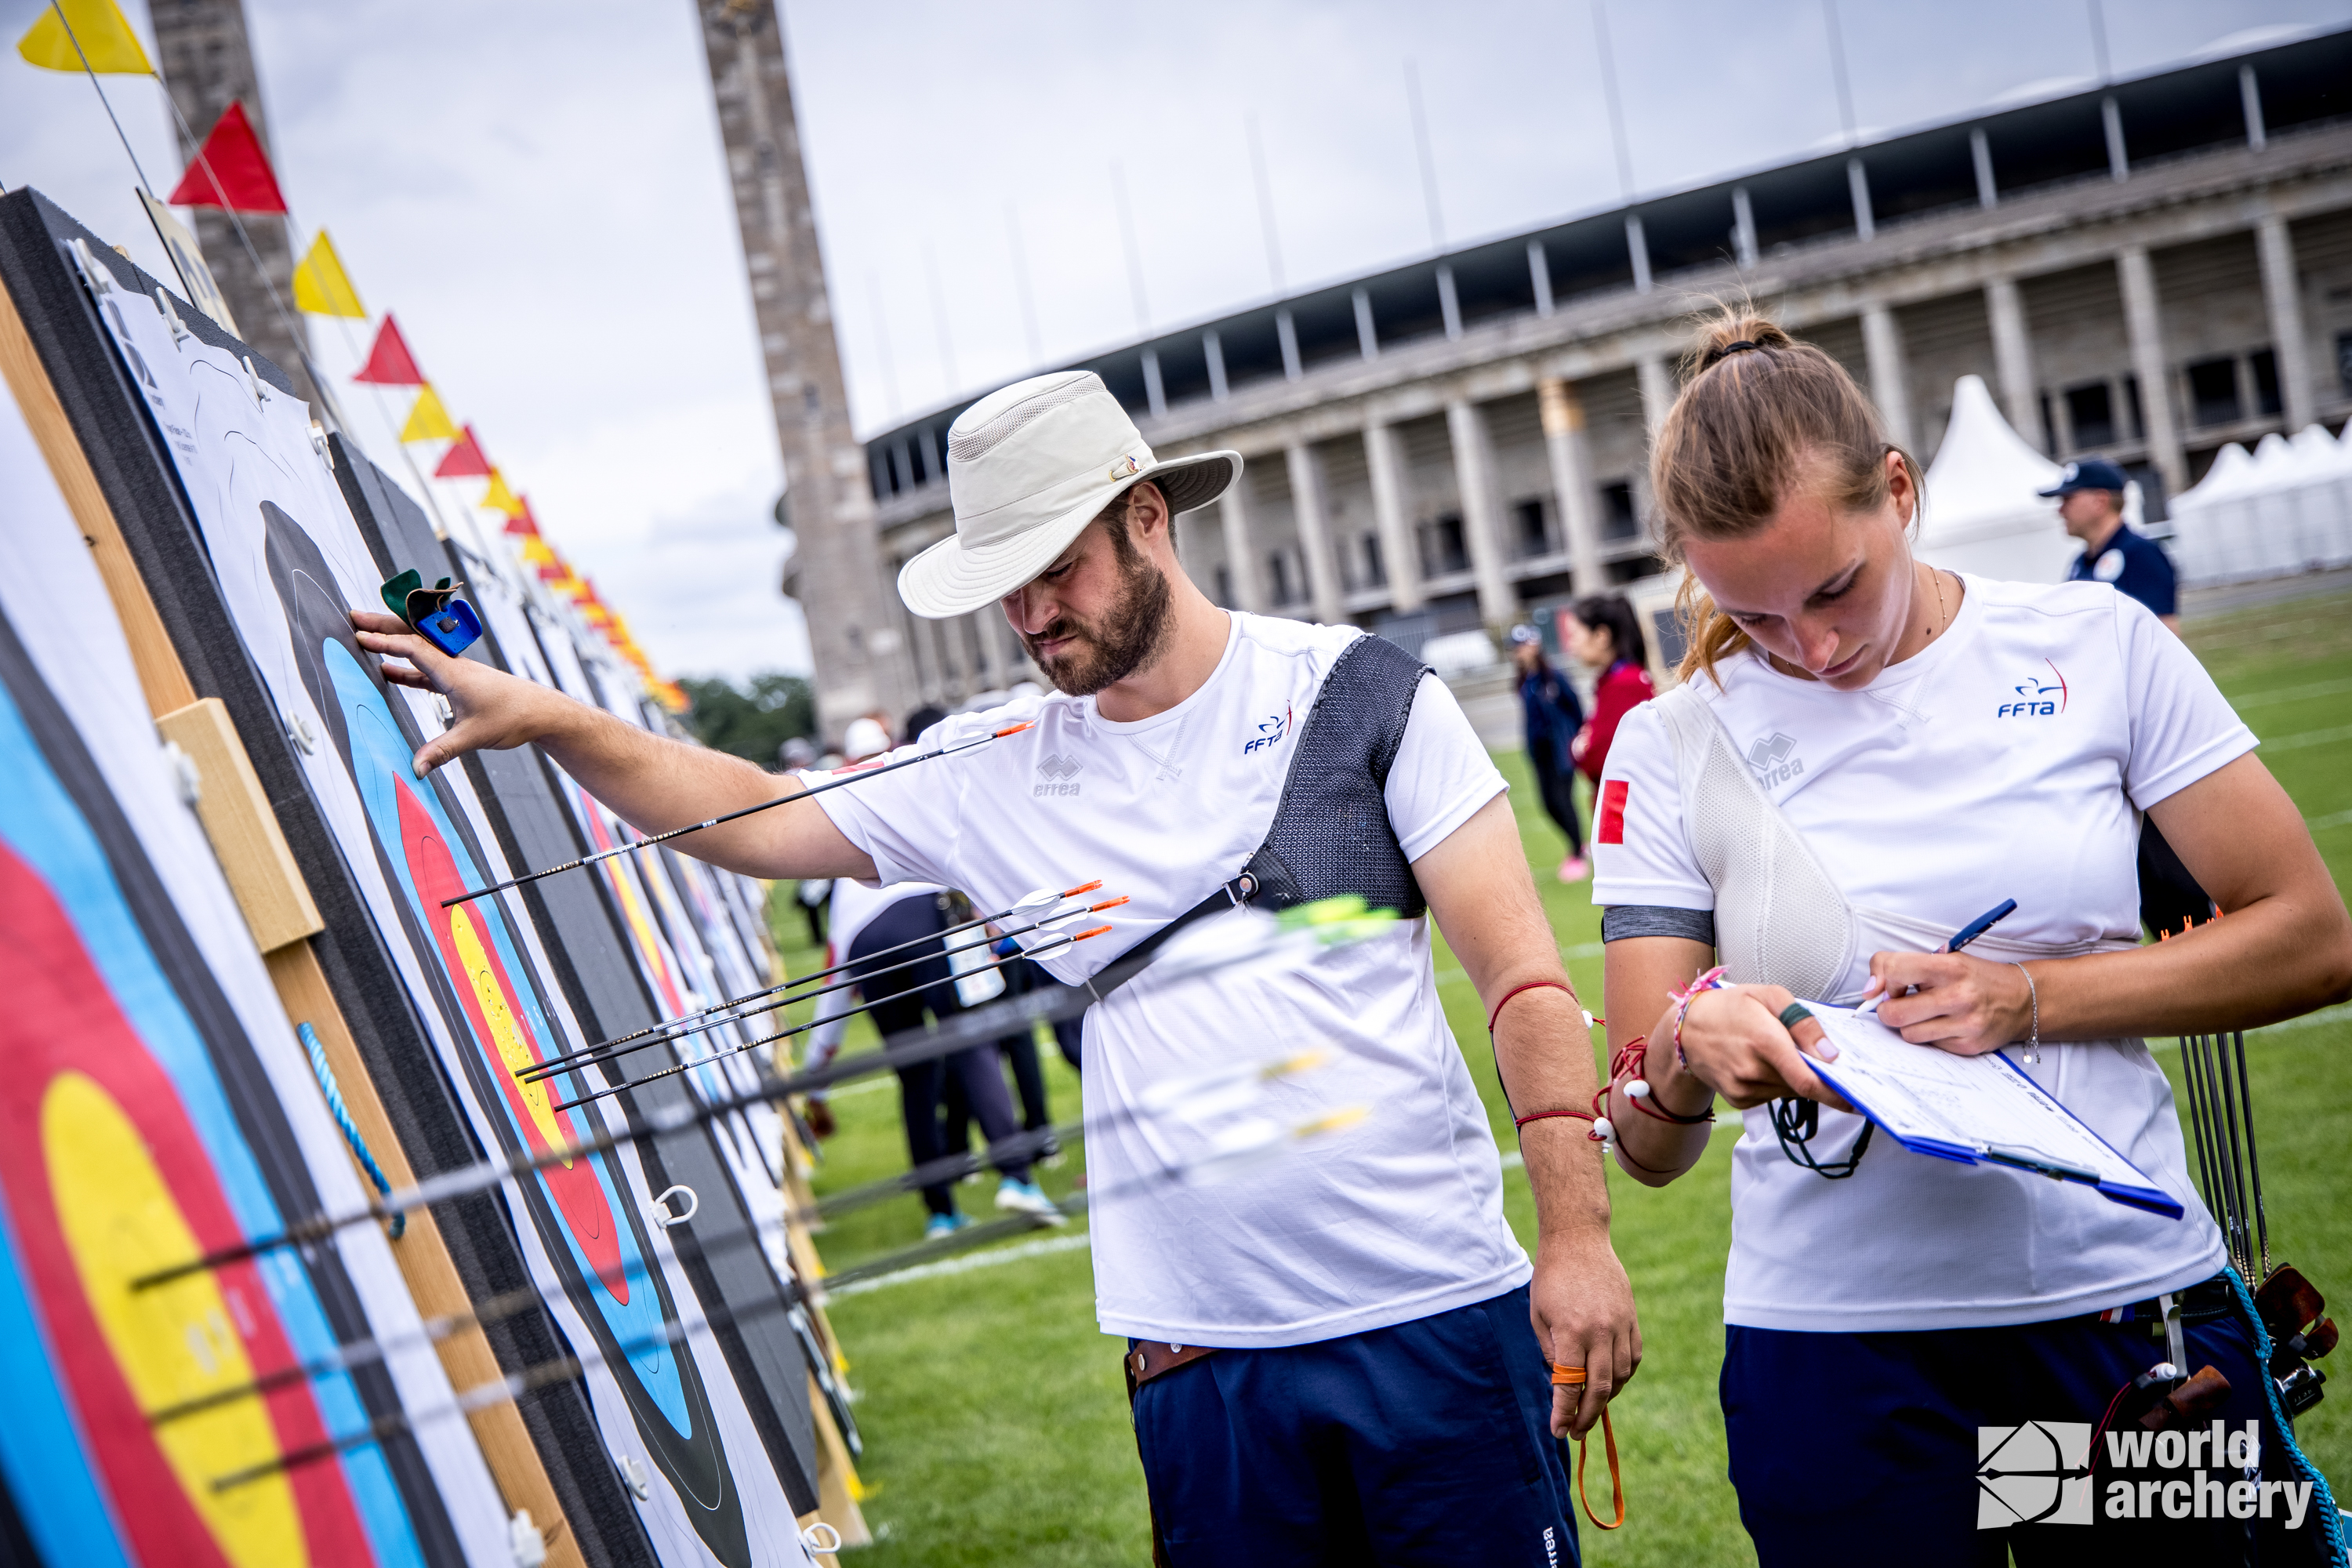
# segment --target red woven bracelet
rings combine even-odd
[[[1554,980],[1538,980],[1524,983],[1506,993],[1490,1012],[1488,1026],[1491,1037],[1501,1010],[1510,1000],[1525,991],[1540,988],[1555,988],[1567,993],[1580,1010],[1580,1002],[1572,987],[1564,982]]]

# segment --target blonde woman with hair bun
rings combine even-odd
[[[1644,1101],[1608,1093],[1620,1165],[1641,1183],[1662,1186],[1698,1163],[1718,1097],[1746,1119],[1733,1158],[1722,1391],[1732,1481],[1763,1564],[2044,1563],[2221,1563],[2316,1552],[2336,1524],[2326,1485],[2295,1448],[2257,1358],[2248,1301],[2189,1179],[2171,1091],[2142,1037],[2252,1027],[2352,997],[2352,921],[2294,806],[2253,753],[2257,742],[2181,641],[2105,584],[2023,584],[1935,569],[1911,551],[1923,499],[1918,468],[1840,363],[1754,312],[1727,311],[1703,330],[1651,459],[1664,555],[1687,570],[1685,684],[1627,716],[1610,752],[1595,803],[1595,901],[1603,907],[1608,1011],[1624,1042],[1646,1028]],[[1846,1006],[1883,996],[1879,1020],[1921,1049],[2010,1057],[2182,1205],[2181,1219],[2113,1204],[2090,1188],[1999,1166],[1966,1168],[1876,1141],[1808,1066],[1834,1053],[1797,997]],[[2091,1531],[2010,1530],[1979,1482],[1979,1431],[2033,1422],[2092,1425],[2166,1350],[2152,1323],[2168,1301],[2183,1312],[2189,1366],[2219,1368],[2231,1392],[2206,1417],[2263,1429],[2259,1477],[2212,1468],[2211,1483],[2283,1482],[2268,1518],[2169,1517],[2143,1480],[2196,1482],[2193,1472],[2117,1469],[2095,1450]],[[2145,812],[2228,917],[2157,946],[2138,942],[2135,849]],[[2017,910],[1964,953],[1937,952],[1951,933],[2008,898]],[[1718,963],[1726,984],[1675,996]],[[2046,1447],[2012,1468],[2054,1469]]]

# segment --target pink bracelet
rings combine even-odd
[[[1696,976],[1687,986],[1672,990],[1669,994],[1676,1007],[1672,1040],[1677,1064],[1685,1072],[1690,1069],[1684,1053],[1681,1034],[1689,1005],[1697,994],[1705,991],[1725,988],[1729,983],[1725,979],[1726,966],[1718,965]]]

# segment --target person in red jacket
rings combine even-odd
[[[1599,673],[1592,714],[1570,744],[1576,765],[1597,788],[1618,725],[1627,712],[1656,694],[1646,668],[1645,646],[1636,614],[1622,595],[1591,595],[1576,601],[1561,617],[1562,644],[1570,656]]]

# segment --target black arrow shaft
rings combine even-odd
[[[838,776],[788,795],[782,795],[698,822],[635,839],[627,844],[586,855],[560,865],[526,873],[440,901],[445,909],[557,874],[664,844],[683,836],[719,826],[767,810],[939,758],[971,750],[1029,727],[1024,724],[1005,728],[978,738]]]

